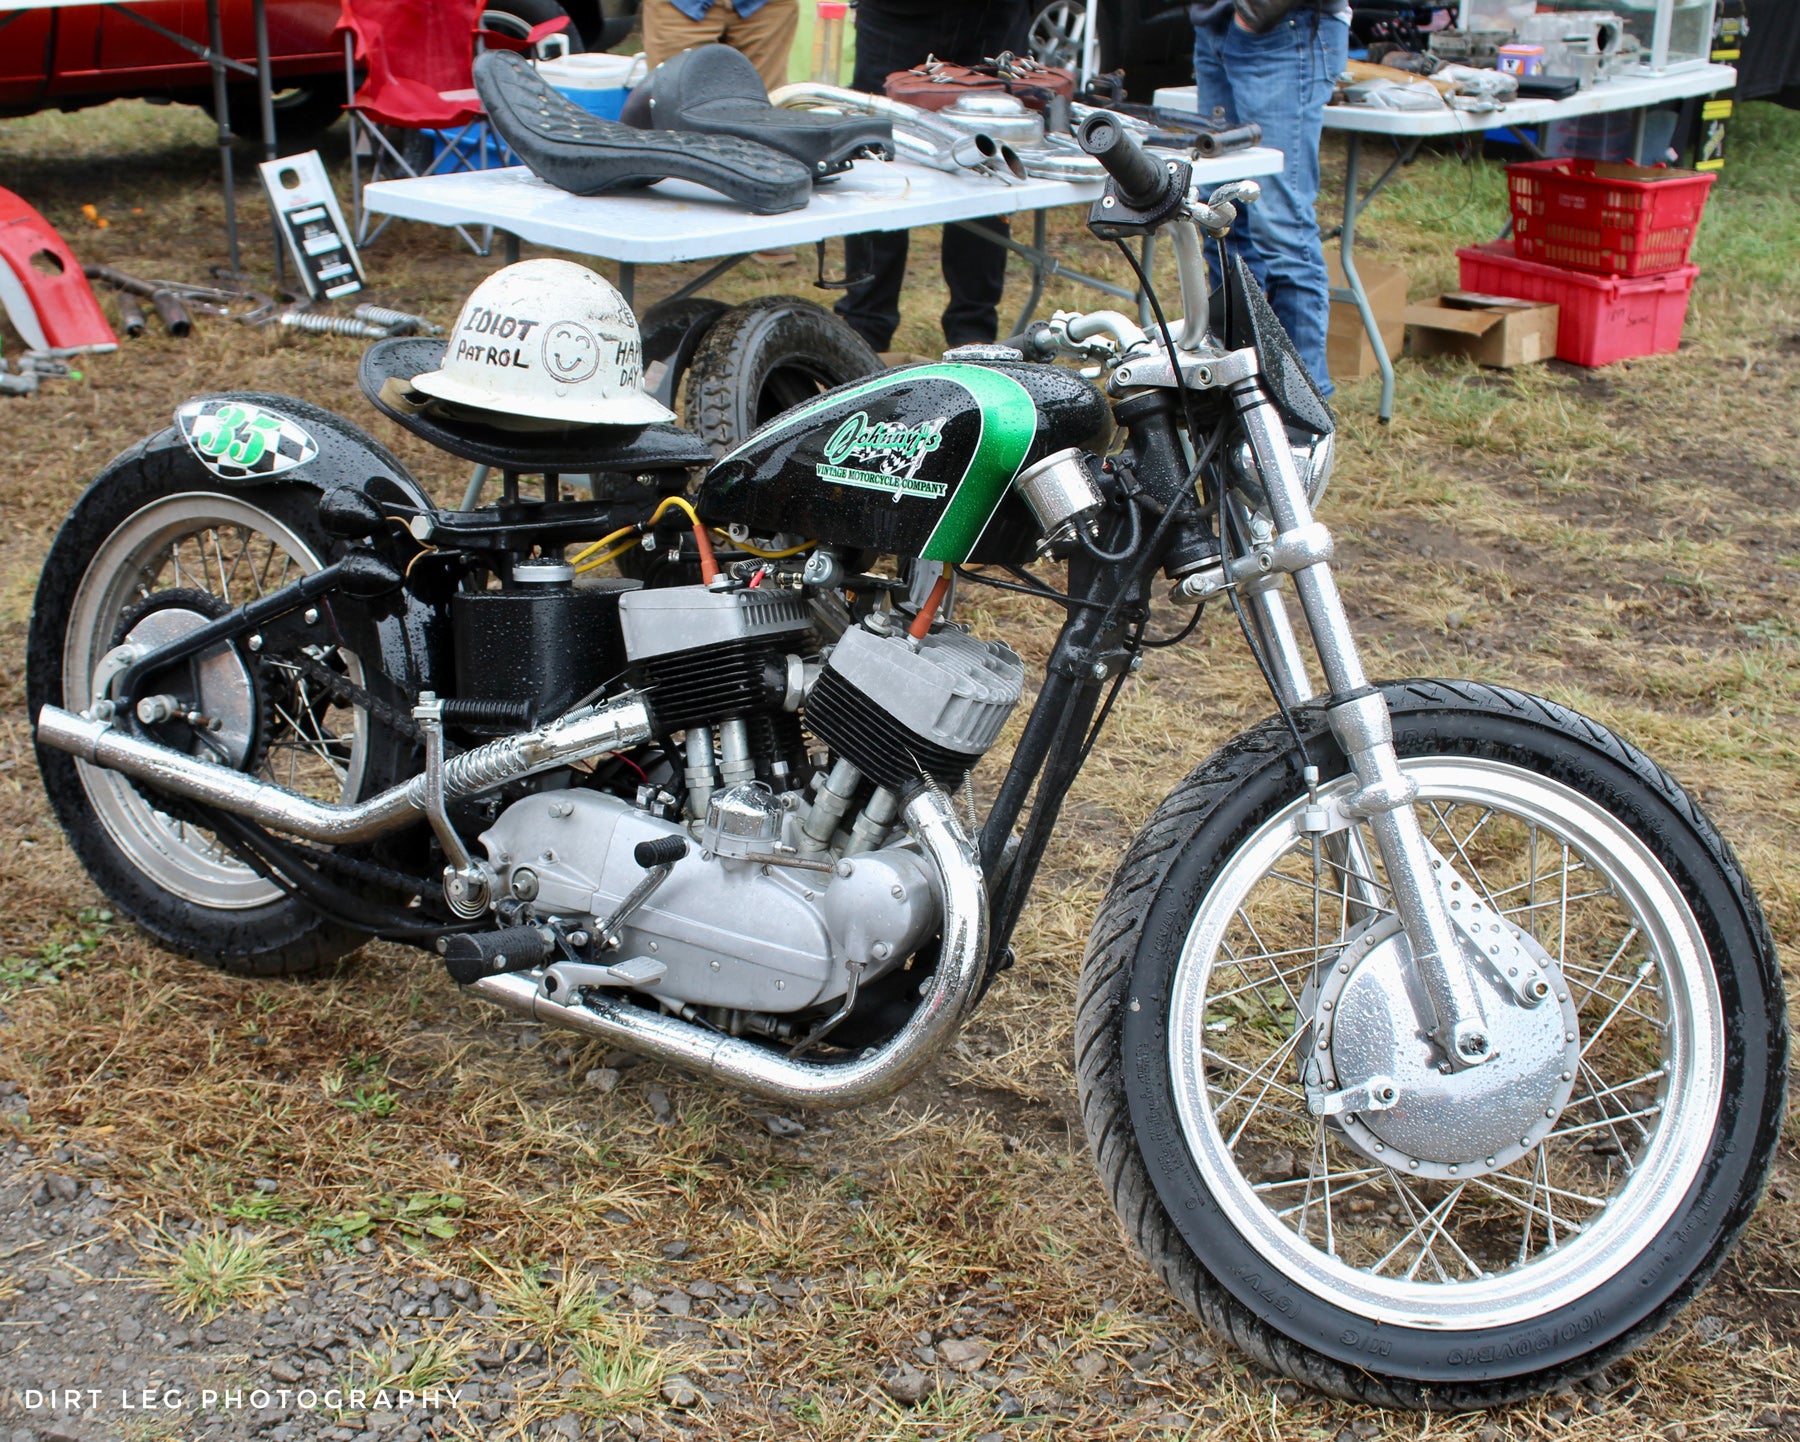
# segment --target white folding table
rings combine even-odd
[[[1333,291],[1333,298],[1356,304],[1377,360],[1382,379],[1379,415],[1382,423],[1391,419],[1394,391],[1393,367],[1353,260],[1356,221],[1400,166],[1410,162],[1426,139],[1537,126],[1560,120],[1636,110],[1639,114],[1636,153],[1641,153],[1645,109],[1666,101],[1715,93],[1736,86],[1736,70],[1726,65],[1706,64],[1659,76],[1615,78],[1558,100],[1525,98],[1491,110],[1391,111],[1362,106],[1334,105],[1325,107],[1324,127],[1346,133],[1347,151],[1344,217],[1339,239],[1342,265],[1347,285]],[[1397,141],[1395,158],[1366,194],[1359,194],[1361,146],[1363,136],[1385,136]],[[1153,103],[1173,110],[1197,110],[1194,86],[1157,90]]]
[[[974,232],[1023,256],[1032,266],[1031,289],[1016,330],[1030,321],[1048,277],[1063,277],[1122,299],[1135,299],[1136,291],[1069,268],[1045,249],[1046,214],[1055,207],[1091,203],[1103,191],[1100,181],[1026,180],[1012,185],[942,172],[907,161],[861,161],[839,179],[816,189],[806,208],[771,216],[755,216],[717,193],[681,180],[666,180],[646,189],[584,199],[557,189],[520,167],[385,181],[367,186],[364,203],[375,212],[442,226],[491,225],[506,235],[508,259],[516,258],[518,240],[618,262],[621,291],[632,300],[637,266],[716,258],[719,262],[671,297],[693,294],[751,253],[868,232],[956,224],[1028,210],[1034,217],[1034,238],[1030,245],[976,227]],[[1258,147],[1194,164],[1194,176],[1204,186],[1277,172],[1284,161],[1279,151]]]
[[[267,161],[277,158],[270,56],[265,0],[251,0],[256,61],[253,66],[231,58],[224,50],[220,0],[205,0],[209,39],[204,45],[134,11],[129,3],[107,0],[105,6],[183,48],[208,64],[213,74],[214,105],[220,151],[230,267],[234,278],[241,274],[235,198],[235,188],[227,72],[236,72],[252,78],[258,93],[263,147]],[[0,32],[21,12],[92,4],[94,0],[0,0]],[[279,270],[283,262],[280,235],[276,237],[276,263]]]

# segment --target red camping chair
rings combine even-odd
[[[498,145],[498,139],[480,136],[472,158],[465,143],[473,132],[480,133],[481,106],[472,82],[472,59],[477,44],[534,52],[547,37],[567,27],[565,16],[536,27],[523,40],[479,30],[483,0],[343,0],[339,28],[344,32],[348,114],[352,129],[352,189],[357,244],[371,242],[387,224],[386,219],[371,232],[363,198],[363,185],[384,179],[480,168],[489,144]],[[439,132],[440,146],[429,162],[414,142],[399,148],[385,131]],[[361,174],[360,153],[367,146],[373,165],[366,183]],[[458,226],[465,240],[482,255],[487,251]],[[355,81],[358,64],[365,74],[360,89]]]

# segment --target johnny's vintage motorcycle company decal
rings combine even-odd
[[[320,447],[303,427],[283,414],[246,402],[215,398],[188,402],[176,411],[176,420],[190,449],[211,472],[227,480],[267,477],[291,470],[315,458]]]
[[[905,495],[937,499],[949,489],[946,482],[920,479],[918,473],[927,457],[939,449],[947,415],[909,426],[898,422],[872,422],[864,410],[846,417],[822,446],[823,462],[814,468],[818,477],[835,483],[892,492],[896,500]]]

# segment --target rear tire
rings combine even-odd
[[[138,445],[110,464],[80,499],[59,532],[43,567],[26,650],[29,714],[50,703],[77,711],[90,707],[93,670],[148,595],[177,600],[201,590],[232,604],[256,594],[249,582],[271,589],[330,560],[332,542],[316,524],[316,493],[309,486],[279,483],[222,490],[173,430]],[[252,870],[206,831],[174,814],[179,808],[113,773],[39,746],[38,761],[46,793],[77,857],[96,885],[117,908],[172,951],[235,974],[258,978],[313,972],[360,946],[367,936],[326,919]],[[326,644],[293,661],[271,651],[239,658],[261,669],[250,704],[257,719],[255,752],[245,760],[266,777],[330,801],[351,801],[393,785],[406,771],[412,747],[361,709],[330,698],[306,672],[307,660],[350,676],[392,704],[400,699],[384,678],[343,647]],[[177,549],[187,564],[171,567]]]
[[[686,425],[700,435],[721,455],[784,412],[828,390],[885,369],[876,353],[842,320],[811,302],[795,297],[773,295],[729,310],[713,324],[689,367],[684,409]]]
[[[1298,819],[1305,801],[1286,728],[1273,720],[1243,734],[1190,775],[1159,807],[1119,867],[1094,927],[1081,979],[1076,1062],[1085,1127],[1104,1182],[1141,1252],[1187,1308],[1260,1362],[1320,1391],[1379,1406],[1455,1410],[1496,1406],[1568,1385],[1657,1334],[1712,1275],[1749,1219],[1773,1159],[1784,1104],[1787,1031],[1777,958],[1762,913],[1732,852],[1682,788],[1644,756],[1597,725],[1547,701],[1478,684],[1420,681],[1387,686],[1399,757],[1421,786],[1420,821],[1498,913],[1543,939],[1578,1012],[1579,1080],[1551,1122],[1505,1122],[1538,1137],[1514,1162],[1464,1161],[1462,1175],[1433,1180],[1373,1155],[1385,1118],[1372,1112],[1325,1121],[1305,1101],[1299,1061],[1349,1018],[1318,1010],[1334,976],[1357,969],[1356,925],[1293,947],[1312,897]],[[1346,789],[1347,764],[1317,707],[1296,715],[1326,798]],[[1425,1084],[1415,1105],[1456,1146],[1485,1120],[1433,1099]],[[1510,881],[1529,836],[1528,883]],[[1329,926],[1337,929],[1336,883],[1327,889]],[[1647,1073],[1615,1083],[1612,1066]],[[1414,1207],[1443,1207],[1432,1225]]]

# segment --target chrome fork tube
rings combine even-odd
[[[1457,1070],[1481,1064],[1493,1054],[1486,1023],[1465,962],[1460,942],[1432,873],[1432,858],[1412,804],[1417,787],[1400,771],[1386,699],[1368,683],[1330,566],[1323,558],[1294,568],[1294,583],[1317,651],[1330,698],[1326,720],[1349,760],[1359,788],[1341,806],[1352,819],[1366,819],[1386,867],[1395,905],[1434,1016],[1420,1019]],[[1316,537],[1319,531],[1279,413],[1254,378],[1232,390],[1268,496],[1278,550],[1284,538]],[[1297,689],[1306,684],[1303,666],[1282,684]]]

